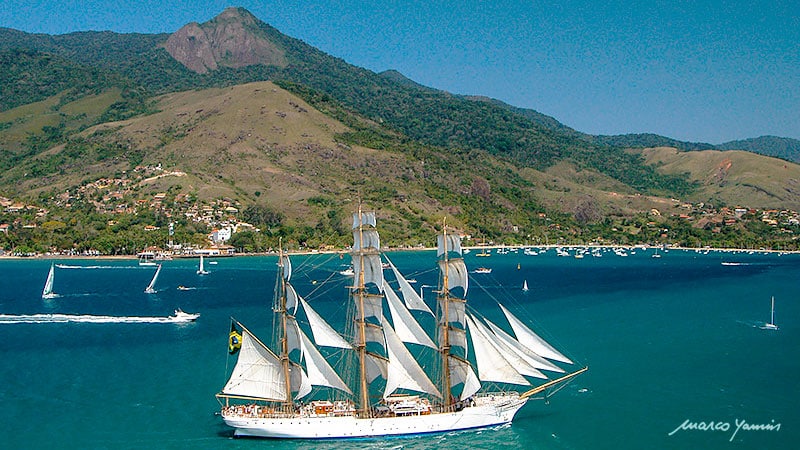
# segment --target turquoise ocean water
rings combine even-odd
[[[489,266],[493,273],[472,275],[469,304],[503,324],[491,298],[501,300],[570,357],[591,369],[549,401],[528,402],[512,425],[486,430],[383,440],[313,442],[314,448],[524,448],[528,449],[645,448],[796,448],[800,435],[800,255],[670,251],[655,259],[650,249],[622,258],[609,251],[599,258],[558,257],[553,250],[535,257],[518,252],[477,259],[475,251],[466,256],[468,267]],[[236,439],[216,414],[219,405],[213,395],[222,387],[234,362],[226,353],[230,316],[236,317],[262,338],[269,339],[270,307],[276,267],[274,257],[219,258],[206,277],[195,275],[197,260],[166,261],[154,295],[143,293],[155,269],[139,267],[135,260],[55,260],[68,267],[56,269],[55,290],[61,297],[42,301],[41,292],[51,262],[43,260],[0,260],[0,315],[24,315],[50,313],[131,316],[169,316],[176,307],[203,314],[195,324],[88,323],[0,323],[0,442],[4,448],[97,448],[290,449],[308,445],[304,442]],[[350,257],[311,255],[294,257],[294,286],[317,310],[334,322],[345,315],[346,278],[338,274]],[[395,252],[389,258],[431,298],[429,287],[437,281],[432,252]],[[770,297],[775,296],[777,332],[758,328],[769,318]],[[701,426],[713,423],[718,430],[679,429],[686,422]],[[774,431],[746,429],[768,423]],[[520,290],[525,279],[531,290]],[[195,289],[178,291],[179,284]]]

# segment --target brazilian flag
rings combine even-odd
[[[231,323],[231,330],[229,336],[229,353],[234,354],[238,352],[241,347],[242,343],[242,336],[236,327],[235,323]]]

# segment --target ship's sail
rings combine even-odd
[[[349,343],[338,333],[313,309],[308,304],[301,296],[299,298],[308,319],[312,332],[316,344],[320,346],[333,347],[349,349],[353,346]]]
[[[237,362],[227,383],[222,390],[223,395],[277,401],[286,401],[286,381],[279,357],[254,336],[246,328],[242,327],[242,342]]]
[[[288,255],[281,255],[281,265],[283,269],[282,272],[282,276],[285,281],[290,282],[292,273],[292,268],[291,261]]]
[[[296,312],[298,305],[298,299],[299,297],[292,285],[288,284],[288,280],[287,278],[286,291],[286,307],[287,311],[291,310],[293,315],[297,313]]]
[[[453,260],[441,261],[439,263],[441,272],[446,273],[447,277],[447,289],[452,290],[459,287],[463,289],[463,295],[466,296],[469,282],[467,269],[463,259],[451,259]]]
[[[389,364],[384,398],[388,397],[398,389],[401,388],[429,394],[441,399],[441,394],[436,388],[410,353],[385,319],[382,319],[382,328],[386,338]]]
[[[479,379],[483,381],[491,381],[522,385],[531,385],[509,362],[500,351],[498,347],[494,344],[488,335],[488,330],[469,316],[468,315],[467,320],[472,339],[478,371]]]
[[[529,364],[534,368],[557,372],[564,372],[563,369],[535,353],[527,347],[524,346],[495,324],[488,320],[485,321],[495,335],[520,357],[524,359]]]
[[[298,325],[296,319],[292,316],[287,315],[286,320],[286,327],[287,327],[285,336],[286,346],[286,350],[287,354],[291,354],[292,352],[301,348],[301,343],[300,330]]]
[[[519,342],[532,350],[537,354],[546,358],[570,364],[574,364],[571,360],[559,352],[543,339],[531,330],[502,305],[498,303],[512,328]]]
[[[432,315],[434,314],[424,302],[420,296],[411,286],[405,277],[399,271],[390,260],[386,257],[396,279],[397,279],[403,299],[407,308],[413,310],[417,310],[424,311]]]
[[[352,395],[352,391],[350,389],[328,363],[307,336],[298,327],[297,332],[301,339],[301,349],[306,366],[307,373],[311,384],[318,386],[325,386],[338,389]]]
[[[466,307],[466,300],[456,297],[445,297],[447,298],[439,297],[439,305],[440,311],[447,311],[447,315],[440,315],[440,322],[443,326],[445,324],[456,323],[460,325],[462,329],[466,327],[465,315]]]
[[[463,384],[462,392],[459,397],[460,400],[464,400],[470,397],[479,391],[481,387],[480,381],[475,374],[473,369],[469,362],[461,358],[451,355],[448,362],[449,370],[450,388],[456,387]]]
[[[419,344],[432,348],[437,348],[419,324],[413,317],[403,304],[397,295],[384,280],[384,291],[392,318],[394,325],[394,329],[397,335],[403,342]]]
[[[382,319],[383,315],[382,301],[383,297],[379,295],[369,294],[364,294],[362,300],[356,304],[358,317],[369,318],[374,318],[378,322]]]
[[[447,252],[453,252],[462,255],[461,241],[461,237],[456,234],[441,234],[437,236],[437,257],[441,257]]]
[[[355,229],[361,226],[359,225],[376,227],[376,215],[374,211],[368,212],[364,212],[360,211],[353,214],[353,223],[352,228]]]
[[[373,284],[381,289],[383,285],[383,278],[382,263],[379,254],[375,254],[365,254],[361,256],[361,264],[354,264],[354,279],[359,283],[363,274],[363,285]]]
[[[367,353],[366,356],[365,365],[366,379],[367,383],[371,383],[379,377],[386,379],[388,376],[388,366],[389,362],[388,358],[372,353]]]

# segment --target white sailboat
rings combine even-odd
[[[53,292],[54,277],[55,273],[55,268],[53,263],[52,263],[43,289],[42,296],[43,299],[51,299],[59,297],[59,295]]]
[[[522,290],[524,291],[528,291],[529,289],[527,282],[527,280],[524,280]]]
[[[199,269],[197,270],[197,274],[200,275],[206,275],[210,273],[204,269],[204,255],[200,253]]]
[[[460,237],[444,229],[438,240],[437,260],[440,271],[437,299],[435,340],[430,338],[408,309],[431,312],[392,264],[405,303],[384,279],[374,211],[354,213],[352,253],[355,280],[347,298],[351,303],[347,338],[337,333],[291,286],[292,265],[287,255],[281,253],[272,308],[275,313],[272,346],[267,346],[239,322],[232,322],[229,346],[231,353],[239,352],[237,363],[219,395],[222,419],[240,436],[313,439],[370,437],[442,432],[492,426],[511,422],[519,409],[535,396],[549,396],[587,368],[581,369],[534,387],[527,377],[547,379],[546,371],[564,374],[564,370],[550,360],[572,365],[571,361],[540,338],[503,307],[514,335],[467,309],[468,272],[462,257]],[[436,362],[423,368],[405,344],[415,344],[416,353],[434,355]],[[298,323],[298,310],[304,311],[313,341]],[[318,347],[333,347],[336,351],[324,354]],[[523,392],[511,389],[510,385],[522,386]],[[384,316],[384,299],[390,313]]]
[[[155,285],[161,270],[162,266],[161,264],[158,264],[154,275],[151,281],[147,287],[144,292],[150,294],[156,293],[156,290],[154,288]]]
[[[771,315],[770,322],[765,324],[761,327],[762,329],[771,330],[778,330],[778,326],[775,323],[774,314],[775,312],[774,307],[775,303],[774,296],[772,296],[771,301]]]

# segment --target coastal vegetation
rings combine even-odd
[[[233,42],[259,42],[273,58],[239,65],[220,57],[212,71],[195,71],[191,62],[177,59],[172,36],[91,32],[51,36],[0,29],[0,61],[6,69],[0,76],[0,227],[0,245],[7,253],[88,252],[127,254],[171,241],[190,246],[207,246],[214,228],[236,228],[228,243],[241,251],[261,252],[275,247],[280,237],[296,248],[342,248],[350,241],[348,219],[358,201],[380,211],[383,241],[393,247],[429,245],[443,216],[469,236],[468,243],[545,244],[671,244],[699,246],[794,249],[797,245],[796,210],[800,210],[800,165],[747,152],[719,152],[710,144],[680,142],[656,135],[586,136],[547,116],[490,99],[455,95],[421,86],[393,71],[378,74],[349,64],[279,32],[242,9],[231,9],[199,27],[210,32],[235,29],[246,35],[219,36]],[[748,150],[779,148],[781,157],[791,160],[795,143],[778,138],[747,141]],[[247,57],[250,48],[232,49]],[[222,28],[232,20],[244,26]],[[198,42],[212,49],[215,42]]]

